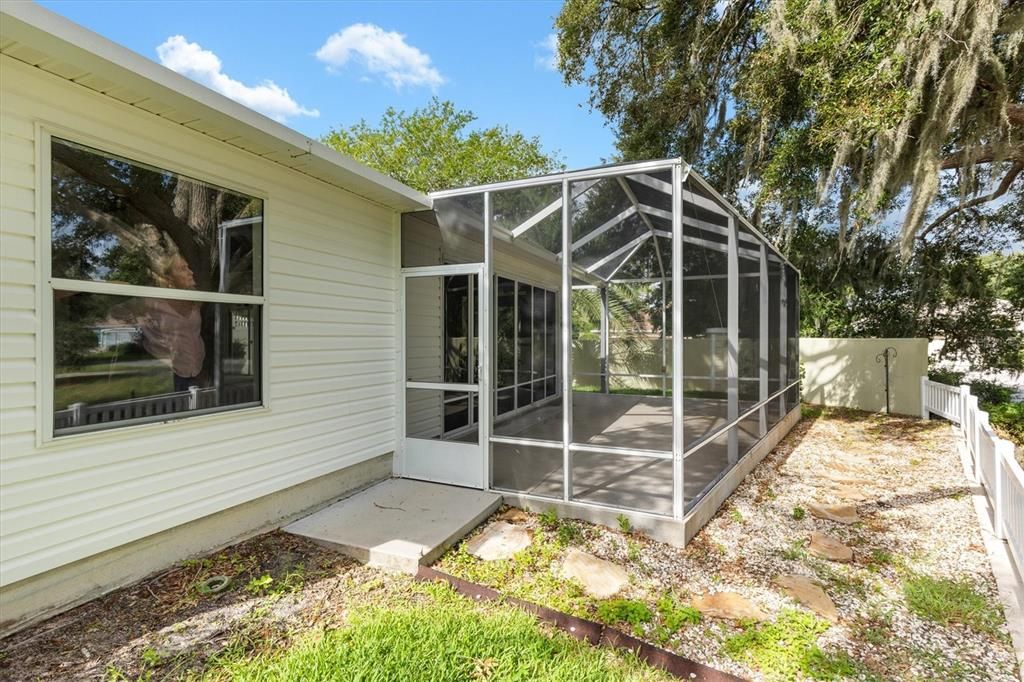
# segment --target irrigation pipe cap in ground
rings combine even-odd
[[[219,575],[208,578],[200,582],[197,588],[200,593],[206,595],[219,593],[227,589],[231,582],[230,576]]]

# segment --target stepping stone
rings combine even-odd
[[[864,501],[868,499],[868,496],[856,486],[842,484],[835,487],[834,494],[841,499],[852,501]]]
[[[810,536],[810,541],[808,550],[812,555],[832,561],[843,562],[848,562],[852,561],[853,555],[853,550],[836,539],[823,533],[813,531]]]
[[[857,513],[856,508],[852,505],[828,505],[817,503],[808,503],[807,508],[816,517],[833,521],[845,524],[852,524],[861,520]]]
[[[692,601],[691,606],[697,609],[704,615],[716,618],[735,620],[745,620],[764,621],[769,617],[760,609],[740,594],[733,592],[717,592],[701,595]]]
[[[510,523],[526,523],[529,519],[529,515],[523,509],[512,507],[498,515],[497,520],[506,521]]]
[[[855,464],[855,463],[839,459],[831,459],[826,464],[831,470],[851,473],[855,473],[859,471],[860,467],[859,463]]]
[[[593,597],[601,599],[610,598],[619,592],[628,582],[628,575],[623,568],[615,564],[571,547],[566,553],[561,569],[561,575],[566,578],[575,579],[581,583],[586,593]]]
[[[837,622],[839,618],[839,613],[834,603],[821,586],[810,579],[803,576],[789,574],[777,576],[774,582],[790,596],[813,611],[831,622]]]
[[[467,542],[467,551],[472,555],[484,561],[492,561],[506,559],[529,546],[532,540],[528,531],[520,526],[515,526],[503,521],[499,521],[487,527],[483,531]]]
[[[863,486],[871,484],[873,482],[867,479],[849,476],[832,471],[828,471],[820,476],[838,484],[843,484],[853,486]]]

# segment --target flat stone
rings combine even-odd
[[[485,561],[491,561],[507,559],[530,545],[532,540],[529,532],[523,527],[510,524],[504,521],[498,521],[488,526],[480,533],[468,541],[466,545],[467,551],[474,556]]]
[[[498,515],[497,520],[506,521],[510,523],[526,523],[529,519],[529,515],[522,509],[512,507]]]
[[[852,524],[861,520],[857,513],[856,508],[852,505],[828,505],[817,503],[808,503],[807,508],[816,517],[833,521],[845,524]]]
[[[860,469],[860,465],[846,460],[836,458],[828,461],[827,465],[830,469],[850,473],[857,473]]]
[[[839,613],[834,603],[821,586],[805,576],[789,574],[775,577],[775,583],[784,590],[787,594],[819,615],[832,622],[837,622],[839,618]]]
[[[841,499],[852,501],[864,501],[870,498],[864,493],[861,489],[855,486],[844,484],[840,484],[834,488],[834,494]]]
[[[628,575],[623,568],[615,564],[571,547],[566,553],[561,569],[562,577],[578,580],[582,585],[586,593],[593,597],[601,599],[613,597],[628,583]]]
[[[718,592],[700,595],[690,604],[704,615],[711,617],[734,620],[746,620],[763,621],[769,617],[760,609],[740,594],[733,592]]]
[[[848,562],[852,561],[853,555],[853,550],[836,539],[826,534],[815,531],[810,534],[810,541],[808,550],[812,555],[832,561],[843,562]]]
[[[821,475],[821,477],[835,483],[853,486],[865,486],[873,483],[873,481],[863,478],[846,475],[830,470]]]

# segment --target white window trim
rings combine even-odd
[[[266,191],[226,179],[153,154],[58,124],[37,120],[34,125],[35,153],[37,180],[35,209],[36,235],[36,266],[35,306],[37,322],[35,338],[36,400],[36,446],[40,448],[135,438],[148,432],[197,428],[212,423],[226,423],[270,412],[268,291],[270,270],[269,227],[272,217],[271,199]],[[56,435],[54,427],[54,318],[53,291],[63,285],[76,291],[121,295],[257,305],[260,310],[260,403],[187,413],[161,420],[130,421],[118,426]],[[54,137],[120,157],[257,198],[263,201],[263,225],[261,233],[262,295],[255,296],[169,289],[114,283],[56,278],[52,277],[52,163],[51,144]]]

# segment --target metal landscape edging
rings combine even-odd
[[[545,622],[553,625],[573,636],[594,646],[602,645],[613,648],[629,650],[647,664],[682,679],[706,682],[740,682],[744,679],[727,673],[653,645],[607,625],[574,616],[517,598],[506,597],[494,589],[458,578],[426,566],[420,566],[416,575],[418,581],[444,581],[461,594],[475,600],[501,600],[516,606]]]

